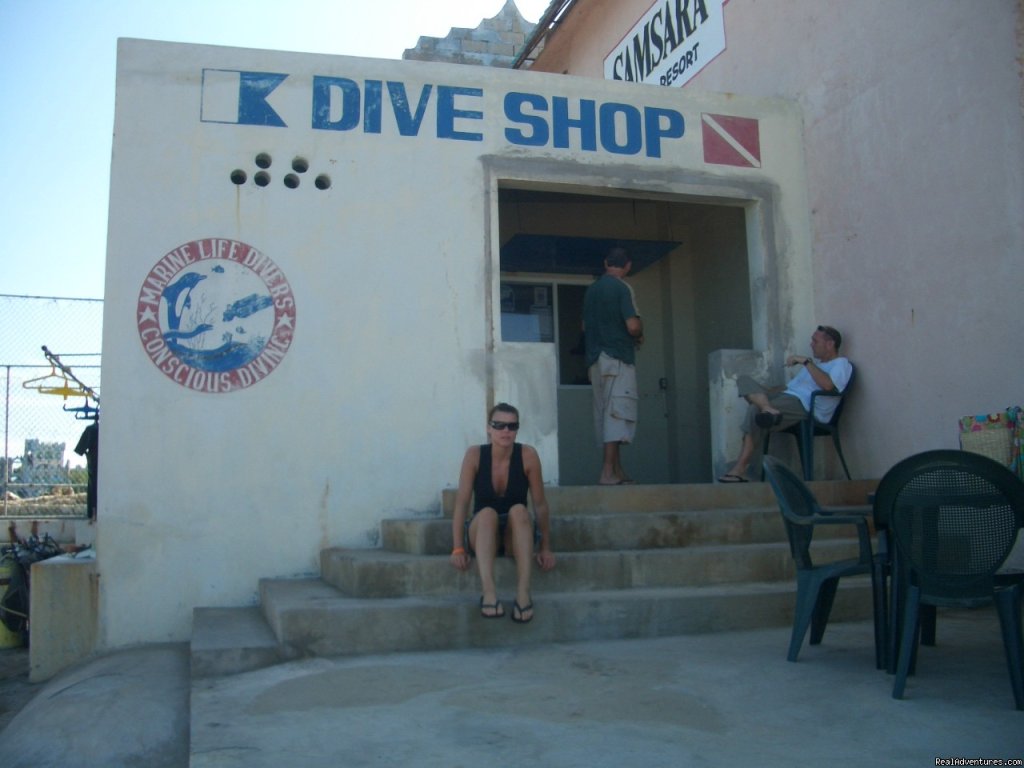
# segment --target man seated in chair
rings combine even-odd
[[[739,395],[748,401],[749,406],[742,425],[743,437],[740,455],[728,472],[717,479],[722,483],[736,483],[747,482],[746,474],[763,430],[782,430],[808,417],[812,393],[819,390],[843,392],[851,378],[852,366],[848,359],[839,355],[842,338],[838,330],[829,326],[818,326],[811,338],[810,347],[813,357],[788,356],[786,366],[800,366],[800,369],[785,387],[764,387],[749,376],[740,376],[737,381]],[[839,398],[819,397],[815,400],[815,420],[824,423],[829,423],[839,402]]]

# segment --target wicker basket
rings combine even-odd
[[[964,417],[959,420],[960,434],[960,444],[962,449],[986,456],[1008,467],[1024,480],[1024,459],[1021,452],[1021,444],[1024,437],[1024,410],[1020,407],[1011,407],[1001,412]]]
[[[1006,428],[1000,429],[989,429],[978,431],[961,433],[960,440],[962,449],[984,455],[1006,466],[1011,465],[1013,442],[1013,430]]]

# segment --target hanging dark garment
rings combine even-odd
[[[85,428],[74,450],[76,454],[86,456],[88,480],[87,489],[87,517],[91,520],[96,519],[97,502],[98,458],[99,453],[98,436],[98,423],[94,423]]]

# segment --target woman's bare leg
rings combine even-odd
[[[515,505],[509,512],[506,536],[511,545],[510,549],[515,559],[517,576],[516,601],[522,609],[522,620],[529,620],[533,614],[532,608],[526,609],[531,603],[530,581],[534,550],[534,541],[533,522],[528,510],[524,505]]]
[[[498,537],[498,519],[496,511],[492,508],[485,508],[474,515],[471,521],[469,529],[469,537],[477,562],[480,578],[483,604],[490,606],[497,604],[497,596],[494,572]],[[494,613],[501,614],[496,608]]]

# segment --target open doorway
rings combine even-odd
[[[555,344],[557,367],[558,448],[561,485],[594,484],[600,468],[601,452],[594,438],[591,397],[581,346],[582,303],[585,289],[602,271],[602,260],[612,242],[623,243],[634,261],[630,281],[645,325],[645,343],[637,357],[640,410],[636,442],[623,450],[624,466],[639,483],[710,483],[712,470],[707,354],[717,349],[749,349],[753,345],[746,207],[676,196],[648,195],[598,189],[562,191],[555,185],[532,186],[520,181],[513,186],[499,183],[501,340]]]

